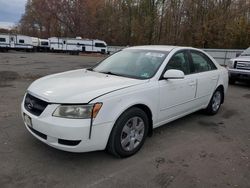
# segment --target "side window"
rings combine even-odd
[[[4,38],[0,38],[0,42],[6,42],[6,39]]]
[[[168,63],[166,68],[168,69],[166,70],[173,69],[180,70],[184,72],[185,76],[186,75],[190,74],[190,69],[189,64],[188,57],[186,53],[186,52],[182,51],[184,52],[180,52],[176,54],[172,57]]]
[[[105,47],[107,46],[103,43],[95,43],[95,47]]]
[[[48,46],[50,44],[47,42],[41,42],[41,45]]]
[[[24,41],[25,40],[21,39],[20,38],[19,43],[24,43]]]
[[[193,63],[193,65],[192,69],[193,67],[192,73],[197,73],[202,72],[209,71],[217,69],[213,62],[204,54],[200,52],[192,51],[190,52]]]

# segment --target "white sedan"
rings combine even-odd
[[[92,68],[76,70],[47,76],[33,82],[26,92],[21,106],[23,119],[27,130],[35,137],[41,141],[57,149],[73,152],[84,152],[107,149],[111,153],[120,157],[127,157],[136,153],[142,146],[147,136],[151,134],[153,129],[189,114],[202,109],[210,115],[216,114],[224,100],[224,97],[228,87],[228,73],[226,69],[217,64],[215,60],[203,51],[188,47],[166,46],[138,46],[124,49],[107,58]]]

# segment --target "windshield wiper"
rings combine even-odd
[[[101,73],[111,75],[120,76],[122,76],[116,73],[110,72],[112,71],[109,71],[105,72],[99,72]]]
[[[90,71],[94,71],[93,68],[86,68],[86,70]]]

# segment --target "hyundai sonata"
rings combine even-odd
[[[84,152],[107,149],[111,153],[120,157],[127,157],[136,153],[142,146],[147,136],[152,134],[153,129],[181,117],[202,109],[208,114],[212,115],[217,113],[223,101],[228,85],[228,75],[227,70],[219,65],[211,56],[200,50],[188,47],[166,46],[139,46],[124,49],[108,57],[92,68],[76,70],[47,76],[37,80],[31,84],[26,93],[21,106],[23,120],[28,131],[39,140],[57,149],[73,152]]]

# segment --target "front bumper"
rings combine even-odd
[[[246,79],[250,79],[250,71],[248,70],[233,69],[228,69],[229,77],[231,78]]]
[[[29,127],[25,122],[25,125],[29,132],[35,137],[48,145],[61,150],[73,152],[86,152],[100,150],[104,150],[107,144],[108,140],[113,124],[113,122],[107,122],[100,124],[95,124],[94,120],[91,135],[89,139],[90,125],[90,119],[69,119],[54,117],[52,115],[53,111],[59,106],[55,104],[48,105],[40,116],[36,116],[27,111],[24,107],[24,103],[22,103],[21,107],[22,115],[23,119],[25,113],[31,118],[32,122],[32,127]]]

